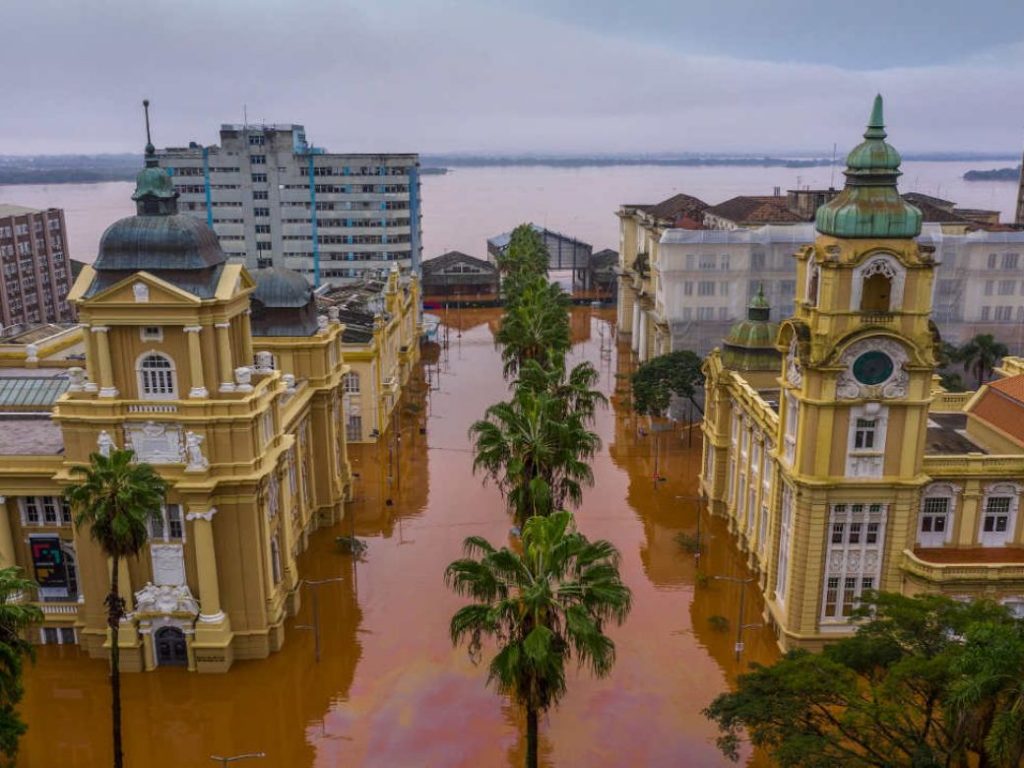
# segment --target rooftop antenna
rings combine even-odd
[[[829,188],[834,190],[835,186],[835,168],[837,149],[837,145],[834,141],[832,159],[830,173],[830,183]]]
[[[243,127],[247,127],[248,122],[247,119],[247,104],[243,103]]]

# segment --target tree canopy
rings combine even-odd
[[[633,399],[634,410],[641,415],[662,416],[667,412],[673,395],[688,400],[702,413],[695,396],[703,385],[704,379],[701,369],[702,361],[697,354],[689,350],[680,350],[656,357],[641,364],[632,377]]]
[[[1004,607],[987,601],[960,602],[936,595],[909,597],[879,592],[866,597],[855,618],[861,622],[855,634],[827,646],[823,652],[791,651],[773,666],[752,665],[752,671],[739,677],[736,691],[720,695],[705,709],[705,715],[717,723],[722,733],[717,744],[734,761],[744,732],[755,746],[764,747],[778,764],[800,768],[852,767],[921,768],[976,765],[980,768],[1007,768],[1018,765],[1024,753],[1024,622],[1013,619]]]

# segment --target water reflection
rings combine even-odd
[[[352,450],[352,465],[358,475],[350,519],[314,536],[299,565],[305,578],[343,577],[343,583],[321,586],[322,663],[314,664],[312,634],[294,626],[310,623],[310,598],[304,594],[301,615],[287,624],[285,648],[265,661],[238,663],[228,675],[201,676],[174,669],[125,676],[125,733],[128,764],[161,767],[206,764],[209,755],[265,750],[261,768],[325,766],[521,766],[521,713],[484,686],[487,671],[450,644],[447,620],[463,602],[442,585],[443,567],[460,555],[463,537],[475,534],[506,542],[510,522],[495,488],[472,476],[468,426],[507,392],[492,334],[499,314],[494,310],[449,311],[446,346],[436,351],[436,363],[425,365],[400,407],[400,425],[375,445]],[[656,460],[664,482],[654,483],[654,441],[638,435],[626,403],[619,396],[596,420],[605,446],[595,460],[596,487],[587,491],[578,518],[586,535],[611,539],[622,552],[622,575],[634,591],[634,609],[625,626],[612,630],[619,656],[611,677],[598,681],[571,669],[568,696],[541,724],[541,754],[543,766],[728,765],[713,746],[714,730],[699,712],[752,659],[768,661],[777,655],[767,630],[747,631],[744,662],[734,662],[732,632],[715,630],[710,616],[736,617],[739,587],[719,582],[697,587],[697,566],[675,541],[676,533],[695,531],[697,506],[692,499],[700,453],[697,435],[691,448],[679,434],[662,436]],[[24,709],[29,725],[19,766],[94,766],[109,763],[106,667],[69,649],[48,647],[28,674]],[[629,364],[611,341],[609,310],[573,309],[574,348],[569,364],[589,359],[601,372],[601,389],[611,396]],[[723,526],[705,515],[702,572],[742,576],[745,572]],[[369,546],[361,561],[339,552],[333,538],[353,532]],[[749,587],[747,621],[759,621],[760,604]]]

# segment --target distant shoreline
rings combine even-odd
[[[969,170],[963,176],[964,181],[997,181],[1016,182],[1020,180],[1021,174],[1021,166],[1011,167],[987,170]]]
[[[456,168],[480,168],[543,167],[567,169],[652,166],[661,167],[748,167],[796,169],[841,166],[843,155],[836,158],[815,156],[781,156],[746,154],[663,154],[641,155],[632,154],[579,156],[561,155],[489,155],[421,154],[421,175],[442,175]],[[89,184],[111,182],[133,181],[142,163],[142,156],[124,154],[120,155],[74,155],[0,156],[0,186],[63,184]],[[903,155],[905,161],[934,162],[992,162],[1016,159],[1007,155],[988,155],[980,153],[923,153]],[[1006,168],[982,171],[969,171],[963,176],[967,180],[1016,180],[1019,170]],[[1014,174],[1012,179],[1004,174]]]

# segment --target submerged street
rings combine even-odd
[[[315,662],[311,591],[304,587],[300,614],[287,622],[284,648],[263,661],[239,661],[227,675],[198,675],[171,668],[123,676],[126,764],[156,768],[212,764],[208,756],[264,752],[266,757],[241,764],[258,768],[326,766],[521,766],[520,714],[485,684],[490,648],[479,666],[449,640],[448,621],[464,601],[447,590],[442,577],[447,564],[461,555],[463,538],[480,534],[499,546],[509,541],[510,520],[496,488],[473,475],[467,428],[507,392],[493,338],[500,310],[460,310],[444,315],[438,338],[448,343],[434,362],[426,356],[401,405],[400,432],[351,450],[356,499],[339,527],[318,531],[300,560],[300,575],[308,580],[343,578],[318,587],[322,658]],[[594,462],[595,487],[587,489],[576,519],[588,538],[607,538],[621,551],[621,575],[633,592],[633,610],[624,626],[608,630],[617,645],[617,661],[609,677],[600,681],[572,671],[564,701],[541,721],[541,764],[549,766],[709,766],[730,764],[714,747],[715,730],[700,711],[752,661],[771,662],[779,654],[768,629],[747,629],[742,661],[733,658],[740,589],[747,589],[745,623],[760,622],[761,602],[755,588],[710,578],[748,575],[721,521],[701,518],[706,547],[699,566],[675,539],[679,533],[695,534],[697,523],[696,479],[701,455],[699,430],[641,434],[623,399],[629,371],[628,349],[615,345],[614,311],[576,307],[571,315],[575,346],[567,364],[589,359],[601,373],[600,388],[611,400],[594,425],[604,444]],[[26,666],[23,712],[29,728],[22,742],[18,766],[92,766],[110,763],[108,666],[82,655],[76,647],[43,646],[34,666]],[[359,557],[340,552],[334,538],[353,533],[368,546]],[[747,752],[742,764],[763,763]]]

